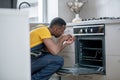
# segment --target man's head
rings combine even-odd
[[[50,26],[51,34],[56,37],[59,37],[63,34],[66,27],[66,23],[62,18],[58,17],[55,18],[51,21]]]

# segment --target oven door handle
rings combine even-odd
[[[72,34],[75,36],[95,36],[99,35],[100,36],[104,36],[104,33],[83,33],[79,34]]]
[[[78,38],[78,40],[104,40],[101,38],[80,38],[82,37]]]

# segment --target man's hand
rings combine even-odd
[[[63,35],[59,37],[58,42],[62,42],[66,41],[70,38],[73,37],[69,34],[67,35]]]
[[[69,45],[70,44],[71,44],[75,41],[75,37],[73,36],[70,37],[64,42]]]
[[[58,42],[63,44],[65,46],[72,44],[75,40],[75,37],[69,34],[65,35],[62,35],[58,40]]]

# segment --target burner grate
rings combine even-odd
[[[101,17],[97,18],[92,18],[86,19],[82,19],[82,21],[86,21],[95,20],[111,20],[120,19],[120,17]]]

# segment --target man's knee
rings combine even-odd
[[[52,56],[52,63],[55,64],[60,65],[62,67],[64,64],[64,60],[61,56],[55,55],[56,56]]]
[[[58,62],[62,67],[64,65],[64,61],[63,57],[59,56],[58,56],[57,60],[58,58]]]

